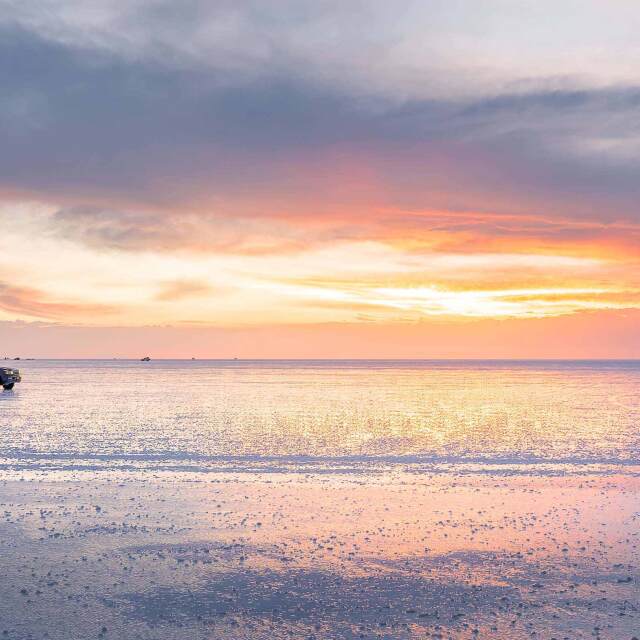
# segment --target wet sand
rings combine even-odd
[[[595,638],[627,640],[640,636],[640,481],[635,468],[602,474],[464,473],[396,470],[384,473],[260,473],[141,471],[14,471],[0,470],[0,554],[3,578],[0,584],[0,637],[9,639],[46,638],[58,640],[93,638],[143,639],[276,638]]]
[[[133,640],[421,638],[572,639],[630,640],[640,636],[640,364],[635,362],[369,362],[353,361],[187,362],[26,361],[19,389],[0,394],[0,640]],[[168,376],[181,380],[179,388],[166,385]]]

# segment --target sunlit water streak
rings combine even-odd
[[[633,471],[640,468],[640,362],[443,361],[75,361],[21,361],[23,381],[14,391],[0,394],[0,463],[4,466],[99,468],[250,469],[374,469],[378,465],[446,469],[484,468],[557,473],[586,467],[595,472],[613,466]]]

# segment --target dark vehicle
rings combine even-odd
[[[15,383],[21,382],[21,376],[19,370],[12,368],[0,367],[0,383],[4,390],[9,390],[13,389]]]

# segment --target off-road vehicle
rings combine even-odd
[[[15,383],[21,382],[21,377],[20,373],[18,369],[4,367],[0,367],[0,383],[4,390],[9,390],[13,389]]]

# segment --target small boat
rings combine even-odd
[[[151,361],[151,358],[148,356],[141,358],[142,363],[143,362],[147,362]]]

